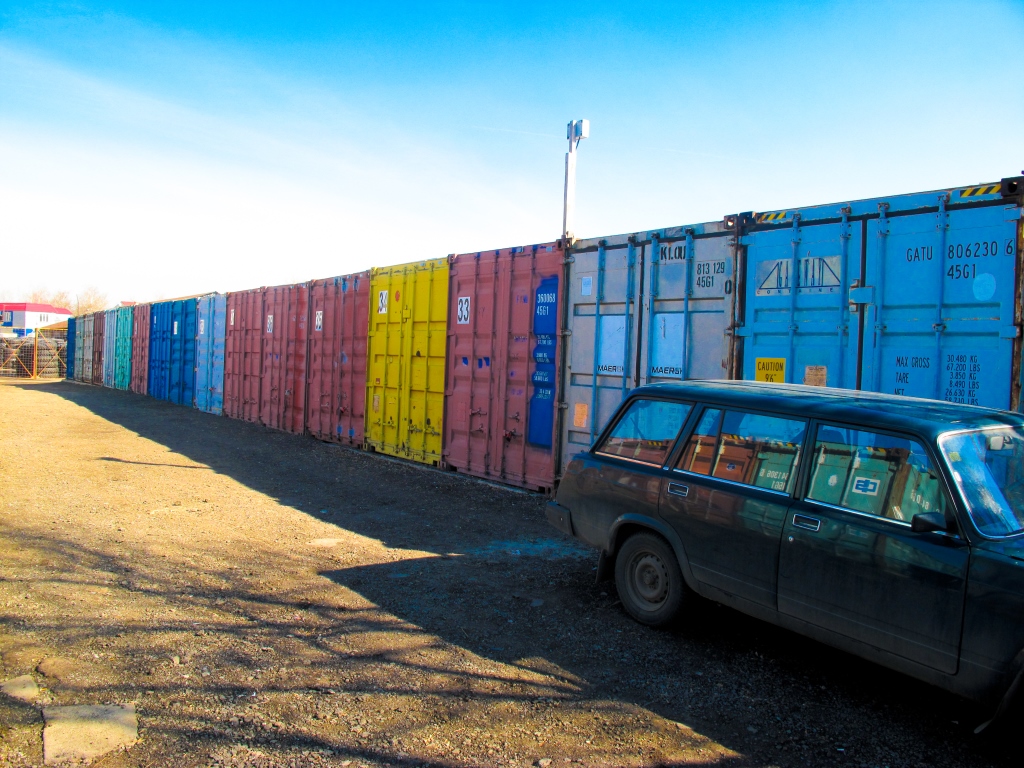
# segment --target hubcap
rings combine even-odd
[[[638,554],[634,559],[633,563],[631,584],[633,591],[640,600],[651,605],[656,605],[664,601],[668,591],[668,574],[664,564],[661,559],[652,553],[648,552]]]

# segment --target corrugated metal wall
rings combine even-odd
[[[91,383],[98,385],[103,385],[104,375],[105,329],[105,311],[93,312],[93,335],[92,376]]]
[[[151,304],[149,330],[148,394],[156,399],[169,400],[169,386],[172,322],[170,301]]]
[[[367,342],[370,296],[370,273],[354,274],[311,282],[310,295],[312,322],[309,333],[309,350],[306,428],[316,438],[362,447],[364,438],[367,355]]]
[[[446,337],[448,306],[448,259],[436,259],[392,267],[376,268],[371,272],[371,299],[368,341],[368,371],[366,425],[366,446],[376,451],[436,465],[442,458]]]
[[[117,319],[115,348],[114,387],[121,390],[127,390],[131,381],[132,363],[132,340],[134,320],[132,307],[121,307],[116,310]]]
[[[254,422],[259,421],[260,395],[263,361],[262,349],[263,341],[263,288],[240,292],[228,293],[227,298],[227,320],[225,342],[225,390],[224,413],[229,417]]]
[[[168,400],[179,405],[194,405],[196,351],[196,298],[171,301],[171,334],[169,375],[168,384]]]
[[[309,303],[309,283],[265,288],[263,300],[263,365],[260,389],[260,422],[269,427],[300,434],[305,430],[305,398]]]
[[[92,383],[92,375],[94,352],[94,326],[95,322],[93,314],[89,314],[82,317],[82,322],[83,330],[82,337],[81,364],[78,368],[78,374],[77,379],[82,382],[88,383]]]
[[[103,386],[110,388],[114,388],[116,364],[116,350],[118,314],[116,309],[104,311],[104,333],[103,366]]]
[[[195,407],[200,410],[218,415],[223,414],[224,396],[226,296],[222,294],[213,294],[199,298],[197,304]]]
[[[561,242],[534,246],[451,256],[450,263],[447,374],[444,457],[447,466],[470,474],[537,490],[549,490],[554,486],[558,389],[557,365],[561,327],[564,257]]]
[[[149,341],[151,304],[136,305],[133,309],[131,354],[132,358],[130,385],[131,391],[144,395],[148,393],[149,353]]]
[[[75,356],[78,349],[78,341],[77,336],[80,332],[80,328],[75,317],[68,318],[66,358],[66,378],[73,380],[75,376],[76,360]]]

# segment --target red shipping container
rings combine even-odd
[[[133,307],[132,349],[130,391],[144,395],[148,393],[148,371],[150,316],[150,304],[141,304]]]
[[[92,375],[92,383],[98,385],[102,386],[104,370],[103,357],[105,333],[105,311],[94,312],[93,360]]]
[[[561,346],[564,253],[560,242],[450,257],[449,312],[444,464],[461,472],[535,490],[550,492],[555,481],[559,387],[558,369]]]
[[[260,392],[263,361],[263,288],[227,294],[227,307],[225,353],[224,415],[232,418],[254,422],[259,421]]]
[[[305,399],[309,309],[309,283],[269,287],[264,289],[263,306],[263,365],[260,389],[260,422],[269,427],[299,434],[305,431]]]
[[[370,277],[368,272],[314,281],[310,288],[311,318],[307,388],[307,406],[306,427],[311,434],[319,439],[363,447],[369,309]]]

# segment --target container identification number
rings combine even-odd
[[[383,290],[379,292],[378,299],[378,314],[387,314],[388,310],[388,290]]]
[[[696,262],[696,287],[701,288],[710,288],[714,287],[715,275],[724,275],[726,272],[726,262],[722,261],[712,262],[710,261]]]
[[[471,308],[471,297],[467,296],[460,296],[457,300],[457,324],[470,324]]]

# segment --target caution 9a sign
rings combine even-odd
[[[756,358],[755,379],[757,381],[777,383],[784,383],[786,379],[786,358]]]

